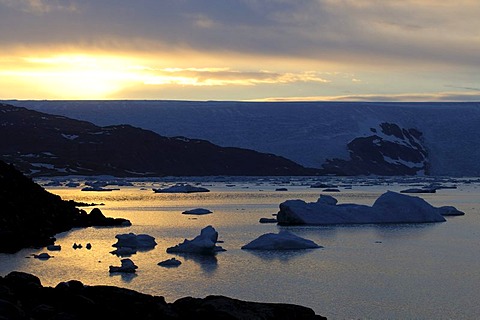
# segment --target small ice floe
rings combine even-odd
[[[213,212],[212,211],[207,209],[201,208],[197,208],[195,209],[187,210],[182,212],[182,214],[199,215],[209,214]]]
[[[52,251],[60,251],[61,249],[61,245],[57,245],[51,244],[53,245],[48,245],[47,248],[47,250]]]
[[[277,219],[275,218],[268,218],[262,217],[264,218],[260,218],[259,221],[261,223],[276,223],[277,221]]]
[[[464,213],[451,206],[441,207],[434,207],[423,199],[419,197],[407,195],[390,191],[387,191],[378,198],[372,206],[356,204],[337,204],[337,200],[330,196],[326,196],[322,195],[317,202],[307,203],[302,200],[288,200],[280,204],[280,210],[277,215],[277,220],[280,225],[300,225],[305,224],[309,225],[342,224],[360,224],[383,223],[420,223],[441,222],[446,221],[443,215],[463,215]]]
[[[107,188],[101,187],[89,186],[81,189],[81,191],[96,191],[103,192],[110,191],[121,190],[118,188]]]
[[[206,188],[193,186],[188,184],[182,184],[184,183],[180,184],[176,184],[176,185],[165,188],[157,188],[159,189],[153,188],[152,190],[156,193],[186,193],[205,192],[209,192],[210,190]]]
[[[166,267],[178,267],[181,263],[181,261],[180,261],[173,257],[173,258],[162,261],[158,263],[159,266]]]
[[[190,240],[185,239],[183,243],[177,244],[176,246],[167,248],[165,252],[172,253],[190,253],[212,255],[220,251],[226,251],[221,247],[216,245],[218,238],[218,232],[211,226],[207,226],[201,230],[200,235],[196,236],[194,239]]]
[[[52,257],[54,256],[51,256],[47,253],[41,253],[39,254],[34,254],[33,257],[40,260],[47,260]]]
[[[337,188],[337,186],[336,185],[328,184],[322,182],[318,182],[313,184],[309,187],[312,188]]]
[[[123,247],[127,247],[137,249],[150,249],[154,248],[157,244],[154,237],[146,234],[139,234],[137,235],[133,233],[129,233],[127,234],[119,234],[114,237],[117,238],[117,243],[113,244],[112,246],[119,248]]]
[[[282,230],[277,234],[273,233],[269,233],[262,235],[256,239],[245,245],[241,247],[241,249],[256,250],[293,250],[306,249],[321,248],[323,247],[316,244],[316,243],[310,240],[299,237],[291,233],[292,232]]]
[[[135,273],[137,268],[138,268],[133,262],[133,261],[127,258],[121,260],[121,266],[109,266],[109,271],[110,273],[117,272],[131,273]]]
[[[424,187],[426,188],[412,188],[406,189],[399,191],[402,193],[436,193],[436,188],[430,188]]]
[[[323,189],[322,192],[340,192],[340,190],[336,188],[325,188],[327,189]]]

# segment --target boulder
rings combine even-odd
[[[0,317],[7,319],[113,319],[120,320],[143,319],[226,319],[238,320],[243,319],[282,320],[314,320],[326,319],[317,314],[310,308],[298,305],[278,303],[264,303],[238,300],[223,296],[209,296],[203,299],[187,297],[181,298],[172,303],[167,303],[163,297],[150,295],[124,288],[102,285],[85,285],[79,281],[75,280],[60,283],[54,287],[43,287],[37,277],[26,273],[12,272],[4,277],[0,277],[0,286],[3,292],[7,293],[0,298]]]

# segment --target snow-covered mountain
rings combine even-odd
[[[165,136],[181,136],[207,140],[219,145],[247,148],[283,156],[305,166],[321,168],[328,160],[337,159],[350,160],[348,144],[358,138],[372,136],[371,128],[379,128],[380,124],[387,123],[396,125],[407,130],[416,130],[422,134],[422,144],[428,155],[430,175],[471,176],[480,176],[480,103],[386,103],[352,102],[224,102],[208,101],[204,102],[186,101],[8,101],[8,103],[48,113],[56,114],[89,121],[101,126],[116,124],[129,124],[153,131]]]

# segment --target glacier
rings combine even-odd
[[[55,114],[92,122],[97,125],[102,126],[117,124],[128,124],[150,130],[165,136],[205,139],[221,146],[241,147],[282,156],[308,167],[320,168],[328,158],[349,159],[347,144],[354,139],[371,135],[370,128],[376,127],[383,122],[394,123],[405,128],[414,128],[422,132],[425,145],[429,154],[430,175],[443,176],[480,176],[480,102],[311,102],[251,102],[229,101],[131,100],[71,101],[48,100],[44,101],[10,100],[5,102],[14,105],[47,113]]]

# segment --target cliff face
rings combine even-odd
[[[350,160],[336,159],[327,160],[323,167],[327,172],[340,175],[368,175],[370,174],[388,176],[395,175],[429,175],[429,165],[428,154],[426,148],[423,144],[423,139],[422,132],[413,128],[402,128],[396,124],[390,123],[381,123],[378,128],[370,128],[371,135],[356,138],[349,142],[347,146],[350,156]]]
[[[314,175],[319,171],[306,168],[282,157],[250,150],[238,148],[221,147],[204,140],[190,139],[182,137],[167,138],[150,131],[126,125],[100,127],[88,122],[75,120],[60,116],[51,115],[0,103],[0,158],[15,165],[23,172],[31,176],[80,175],[149,176],[197,176],[220,175],[248,175],[252,176],[281,175]]]
[[[53,243],[53,236],[58,233],[69,230],[74,227],[85,227],[95,225],[119,225],[128,223],[123,219],[115,219],[107,218],[98,213],[98,208],[92,215],[78,209],[72,201],[65,201],[58,196],[50,193],[17,170],[12,166],[0,160],[0,202],[2,206],[0,213],[0,252],[12,253],[26,247],[35,246],[43,246]]]

